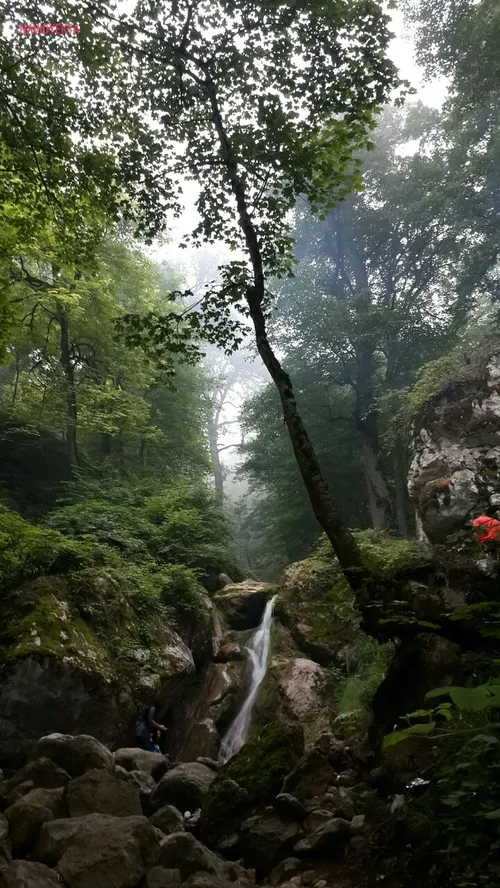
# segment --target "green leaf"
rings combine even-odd
[[[424,737],[430,735],[436,727],[436,722],[433,721],[428,723],[413,725],[406,729],[388,734],[384,738],[382,744],[382,749],[387,749],[387,748],[414,736],[419,736]]]

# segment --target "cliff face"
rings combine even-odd
[[[431,400],[416,425],[409,476],[409,491],[415,506],[421,535],[432,542],[441,542],[451,533],[467,527],[472,517],[483,512],[495,517],[500,516],[500,345],[479,358],[470,369],[468,378],[449,386]]]

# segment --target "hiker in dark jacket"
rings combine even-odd
[[[137,723],[136,728],[136,745],[140,748],[150,751],[155,751],[152,735],[154,731],[166,732],[166,727],[160,724],[155,721],[156,707],[152,705],[143,709],[140,719]]]

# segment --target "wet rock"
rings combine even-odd
[[[175,888],[175,886],[180,886],[181,882],[180,871],[177,869],[169,869],[159,866],[154,866],[147,872],[145,888],[171,888]]]
[[[9,807],[32,790],[36,788],[33,781],[29,780],[21,783],[14,787],[4,798],[2,805],[5,808]]]
[[[221,646],[215,658],[215,661],[221,663],[226,663],[234,661],[243,661],[247,659],[248,655],[246,649],[239,644],[231,642],[229,642]]]
[[[304,803],[316,797],[320,798],[325,792],[332,781],[334,774],[326,754],[313,747],[303,758],[297,767],[285,778],[282,791],[293,795]]]
[[[187,810],[194,811],[202,805],[217,774],[213,770],[197,762],[182,763],[170,771],[162,778],[151,797],[151,806],[155,810],[168,804],[174,805],[182,813]]]
[[[343,787],[351,787],[355,785],[356,781],[356,775],[353,770],[349,770],[338,774],[336,782],[338,786]]]
[[[299,800],[289,793],[281,793],[276,798],[274,802],[274,806],[277,812],[282,815],[298,822],[300,822],[307,817],[307,811],[303,804]]]
[[[204,756],[200,756],[195,760],[199,763],[215,771],[215,772],[219,772],[222,767],[222,763],[218,761]]]
[[[246,581],[238,584],[227,585],[222,592],[215,595],[213,600],[219,610],[224,616],[231,629],[238,630],[244,630],[257,627],[260,623],[267,601],[276,588],[269,584],[258,583],[253,581]]]
[[[334,818],[318,829],[315,833],[300,841],[294,846],[294,851],[301,854],[307,854],[312,852],[329,856],[336,856],[340,850],[344,848],[349,841],[350,836],[349,827],[349,822],[340,818]]]
[[[82,817],[86,815],[95,813],[123,817],[137,815],[141,815],[142,811],[138,786],[132,780],[123,778],[102,768],[90,771],[69,782],[65,791],[65,799],[70,817]]]
[[[149,818],[151,823],[155,828],[159,829],[166,835],[184,830],[184,818],[178,809],[171,805],[165,805]]]
[[[302,657],[274,656],[269,667],[269,678],[274,679],[279,695],[282,709],[286,716],[300,723],[304,731],[306,745],[312,744],[316,739],[318,735],[328,724],[328,716],[321,690],[324,685],[325,670],[317,663],[312,660]]]
[[[212,759],[217,757],[220,745],[220,738],[214,722],[211,718],[205,718],[194,723],[190,728],[185,745],[177,758],[178,761],[189,762],[195,761],[200,757],[206,757]]]
[[[26,853],[31,849],[36,840],[42,824],[55,818],[64,817],[66,813],[66,809],[63,799],[63,789],[34,789],[21,798],[4,813],[9,825],[9,836],[15,854]]]
[[[79,776],[87,771],[101,768],[111,770],[114,763],[112,754],[106,747],[93,737],[88,735],[73,736],[54,733],[43,737],[37,741],[31,754],[30,759],[48,758],[72,777]]]
[[[115,888],[134,888],[145,875],[147,870],[157,862],[159,845],[154,827],[142,816],[123,817],[119,818],[100,814],[92,814],[84,817],[53,821],[43,825],[35,851],[35,858],[53,866],[57,864],[59,873],[68,888],[94,888],[98,885],[111,885]]]
[[[58,874],[48,867],[39,863],[21,860],[14,860],[3,873],[0,879],[0,884],[1,888],[62,888],[62,883]]]
[[[158,782],[169,768],[170,762],[167,756],[152,752],[136,748],[123,748],[118,750],[114,754],[114,760],[116,764],[128,771],[140,771],[150,775]]]

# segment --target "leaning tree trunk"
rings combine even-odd
[[[77,441],[77,402],[74,369],[71,357],[69,338],[69,329],[68,318],[64,307],[58,300],[56,304],[57,318],[60,330],[60,355],[59,360],[64,374],[66,399],[66,434],[68,458],[69,464],[72,470],[79,468]]]
[[[265,295],[265,278],[263,260],[258,236],[250,212],[244,181],[239,173],[236,155],[226,132],[218,102],[216,88],[212,78],[205,67],[204,87],[210,103],[213,123],[218,137],[221,157],[231,189],[236,200],[239,224],[243,233],[253,273],[253,285],[246,288],[245,296],[253,323],[258,351],[279,392],[285,420],[297,463],[303,479],[315,516],[330,541],[345,575],[354,590],[364,589],[366,576],[360,551],[350,530],[341,517],[336,503],[330,493],[305,426],[299,413],[290,378],[276,357],[268,340],[264,313],[262,307]]]

